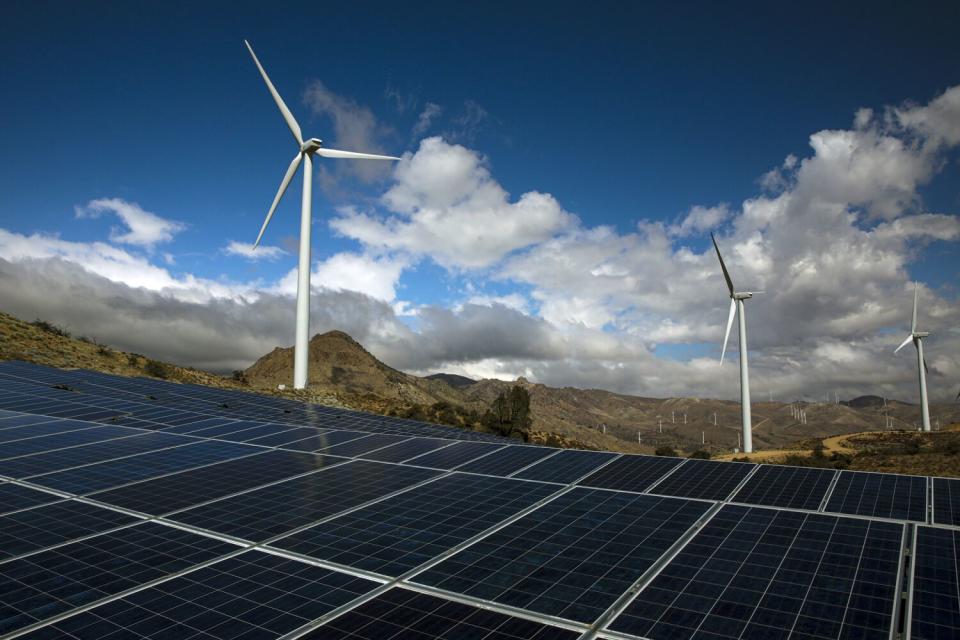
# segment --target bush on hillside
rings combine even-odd
[[[30,324],[46,332],[63,337],[69,338],[71,335],[68,331],[51,323],[38,319],[37,319]]]
[[[711,453],[705,450],[697,450],[692,453],[687,457],[697,459],[703,459],[707,460],[711,459]]]
[[[678,457],[678,453],[672,447],[666,446],[662,446],[655,449],[655,455],[659,456]]]
[[[166,379],[169,375],[169,368],[164,363],[151,359],[147,361],[144,367],[144,371],[149,375],[157,378]]]

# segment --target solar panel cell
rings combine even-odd
[[[575,482],[598,467],[616,457],[615,453],[589,451],[565,450],[518,473],[514,477],[563,484],[569,484]]]
[[[129,515],[71,500],[65,500],[10,514],[0,518],[0,558],[9,558],[85,536],[108,530],[138,520]]]
[[[733,491],[754,469],[757,465],[734,462],[724,462],[694,459],[687,459],[685,463],[661,482],[647,490],[652,493],[682,497],[716,500],[726,500]]]
[[[917,526],[916,543],[913,555],[913,595],[908,626],[913,640],[938,640],[960,638],[960,531],[923,526]]]
[[[837,474],[836,470],[772,465],[761,465],[757,471],[737,493],[733,501],[742,503],[812,510],[818,510],[833,478]]]
[[[462,466],[457,469],[460,471],[501,476],[507,476],[548,456],[557,453],[557,449],[542,447],[511,445],[498,450],[491,454]]]
[[[476,442],[460,442],[447,447],[430,452],[407,461],[410,464],[448,470],[456,468],[502,447],[503,446]]]
[[[825,511],[925,522],[927,513],[926,505],[927,491],[925,477],[861,472],[842,471],[832,492]]]
[[[938,524],[943,524],[955,526],[960,526],[960,479],[933,478],[933,521]]]
[[[387,462],[401,462],[434,450],[454,444],[456,441],[430,438],[412,438],[412,439],[392,445],[382,449],[363,454],[362,458]]]
[[[0,515],[63,499],[55,495],[7,482],[0,484]],[[4,532],[0,529],[0,536]]]

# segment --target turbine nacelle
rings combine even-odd
[[[732,294],[731,298],[735,300],[744,300],[749,299],[753,297],[753,292],[736,292]]]
[[[322,140],[315,138],[311,138],[303,142],[301,146],[301,153],[308,153],[312,154],[322,147]]]

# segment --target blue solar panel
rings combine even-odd
[[[64,612],[236,550],[235,545],[151,522],[140,524],[65,545],[22,558],[9,560],[0,566],[0,634],[8,633]]]
[[[224,462],[93,494],[92,497],[99,501],[148,514],[160,515],[293,476],[317,470],[329,465],[339,463],[344,460],[310,454],[273,450],[268,450],[262,454]]]
[[[647,490],[652,493],[682,497],[716,500],[725,500],[757,465],[734,462],[724,462],[695,459],[687,459],[684,464],[663,480]]]
[[[908,626],[912,640],[932,640],[955,639],[960,637],[960,530],[954,530],[922,526],[917,526],[916,543],[913,554],[913,595]]]
[[[904,527],[900,524],[790,511],[728,505],[721,509],[608,627],[613,630],[655,640],[682,638],[888,638],[891,630],[900,568],[900,553]]]
[[[137,521],[137,518],[115,511],[71,500],[65,500],[17,512],[0,517],[0,559],[16,556],[88,535],[94,534]]]
[[[8,442],[0,444],[0,461],[15,457],[113,439],[138,435],[142,432],[130,428],[107,426],[97,426],[86,429]]]
[[[614,453],[591,451],[565,450],[516,474],[515,477],[519,478],[564,484],[569,484],[575,482],[601,465],[609,461],[618,455]]]
[[[454,474],[437,480],[377,503],[275,541],[272,546],[349,566],[392,576],[398,576],[428,561],[460,543],[532,505],[559,490],[555,485],[482,476]]]
[[[13,483],[6,482],[0,484],[0,515],[43,504],[63,499],[52,494],[21,486]]]
[[[401,462],[439,448],[451,445],[456,441],[428,438],[412,438],[412,439],[364,454],[359,457],[367,459],[388,462]]]
[[[220,639],[224,640],[280,637],[378,587],[379,583],[256,551],[249,551],[102,605],[42,628],[23,637],[33,640],[64,638],[90,640],[130,638],[157,639]]]
[[[425,469],[365,461],[352,462],[191,509],[172,516],[177,521],[244,539],[261,541],[415,484],[436,476],[437,472]]]
[[[579,483],[583,485],[604,488],[638,492],[644,491],[666,474],[683,462],[683,459],[672,457],[659,457],[639,455],[624,455],[590,475]]]
[[[294,450],[310,452],[318,451],[335,445],[365,437],[370,434],[357,431],[322,431],[316,435],[295,441],[284,445],[284,448]]]
[[[817,511],[836,473],[836,470],[772,465],[761,465],[757,472],[753,474],[732,500],[736,502],[751,504],[803,509]]]
[[[360,455],[392,445],[407,439],[406,436],[402,436],[383,434],[372,434],[361,438],[328,447],[318,452],[326,454],[351,457]]]
[[[503,446],[476,442],[460,442],[447,447],[430,452],[406,461],[410,464],[448,470],[455,468],[498,449]]]
[[[556,449],[541,447],[510,445],[458,468],[459,471],[501,476],[507,476],[536,462],[552,454],[557,453]]]
[[[0,443],[23,439],[74,431],[100,426],[96,423],[82,421],[54,419],[43,415],[43,419],[48,421],[8,427],[0,430]]]
[[[708,510],[709,503],[595,489],[577,488],[551,501],[509,525],[491,534],[414,578],[415,582],[571,620],[591,623],[631,587],[636,580]]]
[[[158,432],[143,432],[141,434],[63,449],[51,451],[0,461],[0,474],[14,478],[21,478],[142,453],[186,444],[191,442],[190,438]]]
[[[927,514],[926,502],[927,494],[926,477],[862,472],[842,471],[828,501],[825,511],[925,522]]]
[[[394,588],[336,618],[303,637],[306,640],[422,640],[438,639],[455,640],[575,640],[581,633],[539,623],[401,588]]]
[[[933,478],[933,521],[938,524],[960,526],[960,479]]]
[[[31,477],[30,482],[61,491],[81,495],[188,469],[263,452],[260,448],[236,443],[215,441],[202,441],[184,446],[141,454],[136,456]]]

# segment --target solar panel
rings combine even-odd
[[[933,478],[933,523],[960,526],[960,479]]]
[[[889,638],[897,592],[903,529],[902,524],[754,507],[729,505],[722,508],[608,626],[613,630],[655,640],[682,638]]]
[[[70,617],[24,636],[33,640],[48,638],[179,638],[273,638],[282,636],[378,587],[379,583],[257,551],[248,551]]]
[[[0,558],[9,558],[85,536],[98,533],[137,521],[135,517],[115,511],[71,500],[64,500],[9,514],[0,518]]]
[[[49,422],[37,422],[30,424],[24,424],[6,427],[0,430],[0,443],[23,439],[74,431],[100,426],[95,423],[82,421],[53,419],[42,415]],[[36,419],[40,416],[32,416]]]
[[[733,502],[811,510],[818,510],[835,475],[836,470],[772,465],[761,465],[734,497]]]
[[[264,436],[251,440],[246,440],[251,444],[273,447],[282,445],[304,439],[319,434],[323,432],[313,427],[296,427],[278,433]]]
[[[334,467],[191,509],[172,516],[174,520],[220,533],[255,541],[261,541],[415,484],[436,476],[437,472],[426,469],[365,461],[354,461],[347,464]]]
[[[469,463],[458,468],[459,471],[501,476],[507,476],[536,462],[552,454],[558,453],[556,449],[543,447],[511,445],[498,450],[491,454]]]
[[[329,561],[390,576],[399,576],[420,565],[556,492],[559,487],[540,483],[457,473],[431,482],[383,501],[274,541],[272,546]]]
[[[578,484],[596,487],[638,492],[644,491],[667,473],[683,462],[683,459],[672,457],[659,457],[639,455],[624,455],[595,472]]]
[[[350,457],[357,456],[406,440],[406,436],[391,435],[383,434],[372,434],[351,441],[331,446],[325,449],[319,451],[325,454],[345,456]]]
[[[269,450],[264,453],[240,459],[231,460],[208,466],[92,494],[93,498],[99,501],[148,514],[160,515],[297,475],[320,469],[345,460],[296,452]]]
[[[453,469],[479,457],[494,451],[503,446],[476,442],[460,442],[447,447],[436,450],[411,459],[406,462],[410,464],[448,470]]]
[[[188,469],[263,452],[258,448],[236,443],[213,441],[200,441],[192,444],[84,466],[30,477],[31,483],[79,495],[93,492]]]
[[[13,441],[0,444],[0,460],[41,452],[70,447],[118,438],[133,436],[142,433],[136,430],[123,427],[101,426],[96,426],[91,428]]]
[[[930,640],[953,639],[960,637],[960,552],[960,531],[918,525],[913,554],[913,593],[909,609],[907,626],[912,640]]]
[[[63,499],[55,495],[32,489],[8,482],[0,483],[0,515]],[[4,532],[0,529],[0,536]]]
[[[146,522],[20,558],[0,563],[0,634],[8,633],[69,610],[98,600],[236,550],[235,545],[152,522]]]
[[[84,465],[155,450],[187,444],[191,442],[189,438],[157,432],[132,432],[136,435],[57,450],[38,453],[11,459],[0,461],[0,474],[14,478],[22,478],[38,474]]]
[[[734,462],[724,462],[694,459],[687,459],[685,463],[661,482],[650,488],[649,492],[663,495],[714,500],[725,500],[733,491],[758,465]]]
[[[302,638],[313,640],[427,640],[431,638],[501,640],[576,640],[580,633],[424,594],[401,588],[394,588],[326,623]]]
[[[283,448],[294,450],[310,452],[317,451],[339,444],[367,436],[367,433],[356,431],[328,431],[286,444]]]
[[[575,482],[601,465],[615,458],[618,454],[605,452],[570,450],[565,450],[518,473],[514,476],[519,478],[564,484],[569,484]]]
[[[401,462],[411,458],[436,449],[454,444],[455,441],[429,438],[412,438],[412,439],[361,455],[362,458],[387,462]]]
[[[927,513],[926,504],[927,490],[925,477],[861,472],[842,471],[828,501],[825,511],[925,522]]]
[[[611,605],[710,507],[709,503],[577,487],[462,550],[448,559],[411,579],[418,583],[580,622],[591,623]]]

